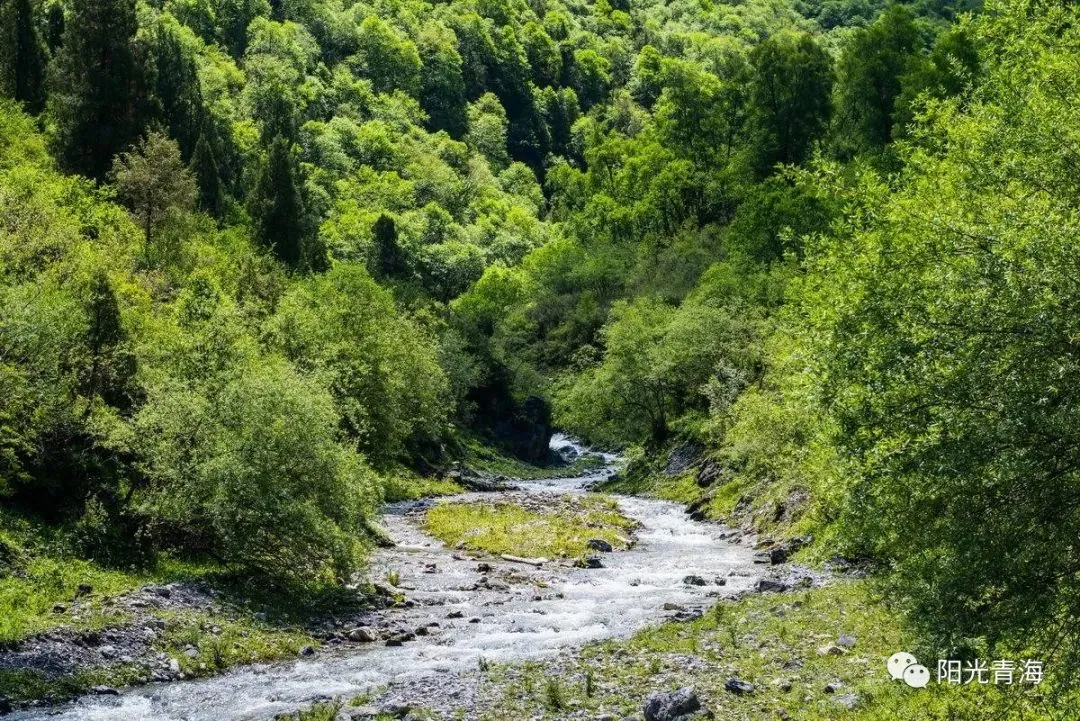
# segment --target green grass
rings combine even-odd
[[[62,540],[55,531],[7,512],[0,513],[0,645],[10,645],[26,637],[62,625],[79,630],[95,630],[125,622],[127,618],[125,611],[106,605],[105,600],[131,591],[149,583],[162,583],[202,577],[218,572],[219,568],[164,559],[152,570],[106,568],[96,563],[75,557],[65,549]],[[78,596],[79,608],[77,616],[68,611]],[[80,586],[90,586],[90,593],[80,596]],[[56,612],[57,603],[69,608],[67,612]]]
[[[695,622],[665,624],[642,631],[628,641],[595,643],[567,661],[499,666],[487,673],[487,680],[506,689],[492,706],[482,709],[479,717],[486,720],[513,718],[560,719],[560,714],[551,708],[551,688],[558,687],[561,704],[592,716],[607,712],[617,717],[640,714],[644,697],[652,691],[691,686],[716,718],[733,721],[789,718],[804,721],[897,721],[964,721],[980,719],[1064,721],[1080,701],[1076,696],[1054,698],[1051,680],[1039,686],[954,686],[932,683],[927,689],[913,689],[890,679],[884,666],[888,657],[900,650],[912,652],[935,673],[936,663],[886,604],[873,598],[865,581],[838,581],[824,588],[794,594],[750,596],[736,602],[724,602]],[[741,697],[725,690],[724,682],[733,676],[754,684],[755,692]],[[838,655],[822,652],[845,634],[856,637],[856,646]],[[858,699],[850,710],[837,700],[847,693]],[[842,686],[834,693],[825,693],[825,685],[836,682]]]
[[[663,473],[650,473],[628,477],[620,476],[601,485],[599,489],[605,492],[644,496],[686,504],[696,501],[702,494],[702,490],[695,482],[695,471],[690,471],[674,476],[669,476]]]
[[[182,673],[190,677],[207,676],[241,664],[295,657],[304,646],[318,647],[318,641],[303,631],[276,628],[244,616],[232,618],[199,611],[184,611],[160,614],[166,623],[165,631],[154,647],[179,661]],[[194,647],[197,655],[189,656],[186,652],[189,647]]]
[[[554,558],[578,558],[587,554],[587,541],[591,539],[605,540],[617,549],[629,547],[636,523],[620,513],[614,500],[600,496],[553,498],[541,511],[529,509],[510,501],[492,503],[482,502],[467,503],[443,502],[428,511],[424,520],[424,529],[451,547],[461,543],[467,548],[495,554],[509,553],[520,556]]]
[[[149,672],[143,667],[133,663],[105,668],[79,670],[71,675],[51,676],[32,670],[0,670],[0,694],[15,704],[44,699],[57,703],[69,700],[95,686],[117,687],[150,681]]]
[[[453,481],[422,476],[407,470],[400,470],[386,476],[384,484],[384,494],[386,502],[393,502],[409,500],[417,500],[423,498],[456,495],[461,493],[466,489]]]

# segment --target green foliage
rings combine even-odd
[[[112,172],[112,180],[121,199],[130,206],[144,234],[144,254],[148,267],[176,258],[179,237],[161,238],[171,225],[175,225],[178,217],[194,208],[197,190],[195,180],[182,161],[177,143],[161,132],[151,132],[130,152],[117,155]]]
[[[23,103],[29,113],[38,114],[45,102],[45,78],[47,58],[46,50],[39,31],[39,25],[30,0],[12,0],[0,8],[0,27],[4,27],[0,42],[0,93]]]
[[[901,5],[891,5],[869,28],[857,30],[846,45],[838,65],[838,110],[845,142],[853,145],[860,150],[879,150],[892,140],[894,134],[893,123],[902,89],[902,78],[910,69],[921,44],[911,11]]]
[[[199,388],[167,379],[148,389],[148,399],[136,418],[137,451],[148,482],[136,502],[141,512],[153,519],[162,534],[182,533],[190,550],[205,542],[207,551],[225,562],[300,581],[329,572],[345,578],[356,566],[359,548],[355,535],[361,517],[379,498],[378,483],[359,456],[338,442],[333,399],[327,391],[280,360],[269,360],[229,372]]]
[[[327,273],[294,286],[281,300],[275,317],[271,321],[275,342],[296,365],[313,373],[325,373],[335,399],[341,426],[351,440],[374,461],[381,464],[404,459],[408,448],[418,453],[425,442],[439,437],[447,411],[447,385],[434,344],[421,328],[396,314],[390,294],[378,286],[361,266],[340,263]]]
[[[631,304],[620,302],[612,309],[612,319],[600,333],[605,352],[602,363],[587,369],[557,396],[557,416],[560,423],[576,432],[607,444],[666,440],[673,420],[688,411],[706,407],[707,394],[737,393],[751,365],[755,347],[752,309],[747,309],[741,314],[712,302],[707,298],[692,298],[677,309],[656,300],[640,299]]]
[[[837,424],[836,443],[859,464],[859,476],[849,492],[853,542],[891,566],[900,596],[911,604],[914,618],[956,646],[975,636],[1025,639],[1060,628],[1065,648],[1077,647],[1070,621],[1077,613],[1072,536],[1076,527],[1076,480],[1073,468],[1073,313],[1076,182],[1070,167],[1078,88],[1066,68],[1075,64],[1077,44],[1074,9],[1032,10],[1020,3],[1001,5],[977,26],[991,63],[985,80],[967,100],[932,103],[928,120],[904,155],[905,169],[892,186],[868,173],[850,187],[849,218],[820,252],[808,302],[816,330],[828,341],[822,360]]]
[[[807,159],[815,141],[823,135],[831,116],[833,75],[831,58],[809,34],[780,33],[763,42],[751,52],[750,63],[754,71],[750,103],[750,121],[757,136],[755,166],[759,174],[766,175],[776,163],[797,164]]]

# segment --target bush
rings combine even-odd
[[[337,440],[338,418],[331,395],[317,382],[297,374],[285,361],[271,359],[247,368],[238,368],[217,381],[196,389],[172,381],[153,388],[136,424],[141,461],[150,483],[139,499],[139,508],[157,530],[175,530],[209,541],[209,551],[225,562],[274,576],[303,581],[333,573],[344,578],[357,567],[362,517],[380,500],[378,484],[360,456]]]

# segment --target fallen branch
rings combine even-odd
[[[540,568],[543,564],[547,562],[547,558],[527,558],[515,556],[507,554],[501,554],[500,557],[506,561],[525,564]]]

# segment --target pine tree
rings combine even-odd
[[[407,268],[404,256],[398,243],[398,235],[394,220],[383,213],[374,223],[372,229],[375,251],[375,275],[382,278],[390,278],[399,277],[405,272]]]
[[[169,135],[177,141],[183,158],[187,161],[192,157],[196,143],[200,136],[200,128],[204,114],[202,94],[195,59],[183,45],[177,29],[163,23],[154,28],[149,40],[153,61],[154,74],[153,93],[158,105],[158,120],[169,130]]]
[[[86,337],[87,348],[90,364],[86,369],[81,391],[88,396],[98,396],[110,405],[123,410],[128,408],[134,399],[135,358],[126,347],[127,335],[123,327],[116,295],[106,274],[99,271],[92,282],[85,306],[89,324]]]
[[[14,0],[15,22],[14,85],[14,97],[25,104],[27,110],[36,115],[43,109],[45,99],[44,86],[46,62],[45,50],[34,21],[33,13],[29,0]]]
[[[190,169],[195,178],[198,188],[197,207],[202,211],[214,217],[220,217],[224,206],[224,200],[218,165],[211,146],[204,135],[200,134],[191,160]]]
[[[142,69],[133,48],[137,25],[135,0],[73,0],[63,36],[63,42],[52,72],[49,106],[57,127],[55,139],[61,160],[68,169],[98,180],[103,180],[110,169],[113,157],[138,137],[140,108],[138,97]]]
[[[299,173],[289,143],[279,135],[271,143],[267,161],[256,187],[252,203],[252,214],[255,220],[256,240],[264,246],[271,249],[282,262],[294,269],[300,268],[304,261],[307,230],[304,204],[299,181]]]

